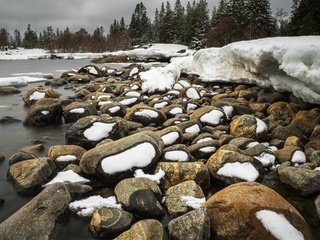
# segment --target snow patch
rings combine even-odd
[[[182,201],[188,206],[194,209],[198,209],[202,207],[206,200],[205,198],[196,198],[192,196],[181,196],[181,201]]]
[[[199,149],[200,152],[207,153],[212,153],[216,151],[216,147],[212,147],[208,146],[210,147],[204,147]]]
[[[179,107],[176,107],[172,109],[168,112],[173,115],[174,115],[183,113],[183,109]]]
[[[154,108],[157,109],[163,108],[164,107],[168,105],[169,103],[165,101],[162,102],[154,104]]]
[[[121,109],[120,106],[115,106],[110,108],[107,110],[111,113],[115,113],[119,111]]]
[[[129,76],[132,77],[134,75],[139,73],[139,69],[136,67],[135,67],[130,71]]]
[[[291,162],[294,163],[306,163],[306,157],[305,153],[299,150],[297,151],[295,151],[292,157]]]
[[[74,113],[81,114],[85,112],[85,109],[83,108],[77,108],[70,110],[70,113]]]
[[[158,112],[154,111],[155,110],[145,109],[141,109],[138,111],[134,113],[136,114],[134,115],[143,117],[148,118],[157,118],[159,116]]]
[[[171,132],[166,134],[162,136],[161,137],[162,141],[163,141],[165,146],[167,146],[173,144],[179,137],[179,133],[175,131],[173,132]]]
[[[45,115],[45,116],[49,114],[50,112],[46,110],[42,111],[41,110],[41,114]]]
[[[213,110],[207,113],[206,113],[200,117],[200,121],[203,123],[209,124],[212,125],[218,125],[222,120],[224,116],[224,113],[218,110]]]
[[[58,157],[57,156],[56,161],[61,162],[68,162],[76,160],[78,158],[74,155],[63,155]]]
[[[206,137],[206,138],[199,139],[196,143],[200,143],[209,142],[213,140],[214,139],[210,137]]]
[[[145,174],[142,169],[137,169],[134,174],[134,177],[137,178],[147,178],[158,184],[160,184],[161,179],[165,176],[165,172],[161,169],[159,169],[159,171],[153,175],[149,174]]]
[[[276,157],[274,155],[267,153],[263,152],[258,156],[253,157],[262,163],[264,167],[271,166],[273,166],[275,163]]]
[[[127,92],[125,95],[125,96],[132,97],[139,97],[142,95],[138,92],[134,91],[129,91],[131,92]]]
[[[253,182],[259,177],[259,173],[256,169],[251,163],[247,162],[243,163],[237,162],[233,163],[228,163],[224,164],[224,166],[218,170],[217,174],[220,175],[228,177],[236,177],[249,182]]]
[[[196,104],[188,103],[187,106],[187,111],[196,109],[197,107],[197,105]]]
[[[184,151],[174,150],[176,151],[169,151],[164,154],[164,156],[165,160],[172,161],[184,162],[188,160],[188,154]]]
[[[40,92],[36,91],[32,93],[29,97],[29,99],[30,101],[37,100],[44,98],[45,98],[46,93],[42,92]]]
[[[232,106],[223,106],[222,108],[227,118],[227,119],[231,119],[234,109]]]
[[[193,99],[200,99],[201,97],[198,92],[195,88],[189,88],[188,90],[187,88],[186,95],[187,97]]]
[[[103,139],[108,137],[110,132],[111,132],[115,124],[116,123],[110,123],[95,122],[92,126],[84,131],[84,133],[83,133],[86,138],[91,141],[99,141]]]
[[[85,178],[84,178],[73,171],[71,170],[67,170],[69,171],[60,172],[49,182],[42,186],[45,187],[49,185],[56,183],[68,182],[75,183],[86,183],[91,181]]]
[[[198,124],[195,124],[185,129],[185,132],[188,133],[199,133],[200,131],[200,126],[199,128]]]
[[[135,96],[134,98],[128,98],[121,101],[119,102],[122,104],[126,106],[134,103],[138,100]]]

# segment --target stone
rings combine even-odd
[[[48,151],[47,156],[53,160],[58,168],[60,169],[64,168],[70,164],[78,164],[82,156],[86,151],[85,149],[79,146],[75,145],[56,145],[51,147],[50,147]]]
[[[137,104],[127,110],[125,117],[125,119],[143,124],[145,126],[152,125],[159,126],[163,124],[167,119],[166,114],[161,111],[157,109],[149,107],[149,106],[142,104]]]
[[[102,76],[102,72],[97,66],[93,65],[87,65],[85,66],[84,66],[79,69],[77,73],[80,74],[88,74],[98,77]]]
[[[211,155],[215,153],[216,151],[220,146],[220,145],[219,141],[215,140],[210,140],[203,142],[194,144],[188,147],[188,149],[190,153],[196,160],[201,159],[208,159]]]
[[[181,130],[177,126],[173,126],[171,127],[167,127],[162,130],[154,132],[161,138],[164,143],[164,147],[169,146],[176,144],[179,144],[183,142],[183,135]]]
[[[318,195],[314,202],[315,203],[316,211],[316,215],[319,220],[320,218],[320,195]]]
[[[58,123],[61,121],[62,113],[63,112],[61,102],[59,99],[51,98],[44,98],[39,100],[34,104],[30,108],[24,121],[25,126],[26,125],[35,126],[45,126],[51,124]]]
[[[303,234],[305,240],[309,240],[314,239],[311,231],[307,223],[296,209],[276,192],[269,188],[258,183],[239,183],[230,186],[214,194],[205,204],[210,219],[211,229],[211,236],[214,236],[216,240],[228,239],[232,240],[257,239],[274,239],[270,232],[266,230],[256,216],[256,213],[261,210],[269,210],[282,215],[299,231]]]
[[[15,94],[21,93],[21,91],[15,87],[0,87],[0,95],[4,95]]]
[[[194,207],[189,206],[184,197],[190,197],[200,199],[205,199],[205,196],[200,186],[196,184],[196,182],[192,180],[189,180],[176,185],[169,188],[166,192],[166,194],[165,205],[168,211],[169,216],[175,218],[180,216],[194,209],[192,208]]]
[[[291,136],[287,138],[284,144],[284,147],[294,146],[295,147],[299,147],[301,149],[305,148],[304,147],[303,143],[301,141],[298,137],[294,136]]]
[[[196,182],[203,190],[206,194],[210,188],[210,177],[209,172],[207,168],[203,163],[199,162],[175,162],[177,163],[169,162],[159,162],[156,168],[156,172],[160,171],[160,169],[165,172],[165,176],[161,181],[159,187],[164,191],[171,187],[188,180],[192,180]]]
[[[287,166],[286,165],[282,165],[276,169],[279,176],[281,182],[289,186],[293,189],[299,194],[303,196],[308,196],[314,194],[319,194],[320,192],[320,171],[307,169],[303,168]]]
[[[265,136],[267,131],[267,127],[265,123],[261,120],[251,115],[241,115],[241,116],[232,121],[230,125],[230,133],[236,137],[244,137],[251,138],[259,140],[262,140]]]
[[[251,143],[256,142],[255,140],[251,138],[242,137],[239,137],[235,138],[229,142],[229,144],[233,145],[240,149],[244,150],[248,148],[246,147]]]
[[[162,110],[166,115],[168,119],[171,118],[175,117],[178,113],[179,114],[185,113],[185,110],[183,106],[178,104],[172,104],[168,106],[162,109]]]
[[[151,180],[147,178],[128,178],[130,179],[125,179],[118,183],[115,188],[115,194],[119,202],[123,205],[124,209],[142,217],[161,218],[164,214],[164,213],[160,204],[157,199],[161,199],[162,194],[160,189],[156,183]]]
[[[301,129],[294,125],[291,124],[287,126],[278,125],[275,129],[273,129],[271,133],[271,137],[274,139],[284,140],[285,141],[288,137],[292,136],[296,136],[297,137],[303,142],[305,142],[307,139],[305,135],[302,131]]]
[[[163,240],[164,238],[164,233],[162,224],[158,221],[153,219],[145,219],[147,220],[142,220],[136,223],[127,231],[118,236],[115,240]]]
[[[160,137],[153,132],[144,132],[136,134],[115,141],[98,146],[86,152],[82,157],[80,161],[80,166],[84,173],[100,177],[104,183],[111,184],[115,184],[124,179],[129,177],[133,177],[133,172],[137,169],[141,169],[145,172],[147,172],[154,168],[161,155],[163,147],[163,143]]]
[[[22,121],[18,119],[10,116],[5,116],[0,119],[0,124],[9,124],[21,122]]]
[[[95,77],[93,75],[85,74],[77,74],[73,75],[67,78],[67,82],[72,83],[87,83],[94,79]]]
[[[285,147],[275,152],[276,157],[279,162],[282,163],[286,162],[287,161],[291,161],[293,156],[296,151],[300,151],[302,150],[298,147],[294,146],[285,146]]]
[[[293,117],[294,117],[296,113],[294,108],[289,103],[285,102],[275,102],[268,107],[267,111],[268,115],[272,115],[274,120],[277,121],[284,121],[286,124],[287,126],[291,121]]]
[[[304,133],[305,135],[309,136],[313,131],[316,126],[316,125],[320,124],[320,108],[315,108],[313,109],[304,111],[300,111],[296,114],[291,123],[292,125],[296,126],[301,129]]]
[[[41,87],[35,87],[37,88],[32,88],[27,91],[27,92],[23,94],[23,100],[27,106],[34,104],[37,101],[44,98],[59,98],[60,96],[60,94],[52,89],[53,88]]]
[[[114,208],[100,208],[102,209],[97,209],[93,214],[90,224],[90,229],[94,234],[100,238],[104,238],[109,237],[107,238],[115,237],[119,234],[129,229],[133,223],[134,218],[132,214],[123,210],[118,209]]]
[[[66,140],[68,144],[78,145],[86,149],[89,149],[94,147],[103,140],[108,138],[114,140],[122,138],[128,135],[129,131],[129,125],[124,119],[116,117],[111,117],[108,115],[101,115],[99,116],[88,116],[80,119],[73,124],[67,131],[66,136]]]
[[[37,156],[31,153],[22,151],[20,151],[16,153],[9,158],[9,165],[11,165],[18,162],[25,160],[33,159],[37,158]]]
[[[75,122],[81,118],[84,117],[92,115],[98,115],[98,113],[95,107],[92,103],[86,102],[74,102],[70,104],[63,108],[63,114],[65,121],[65,123],[71,123]]]
[[[190,162],[195,161],[195,160],[190,153],[186,145],[182,144],[178,144],[167,147],[163,151],[161,161],[168,162]]]
[[[169,235],[170,239],[177,240],[210,240],[210,220],[208,216],[207,212],[205,208],[199,208],[201,209],[194,210],[174,219],[170,221],[168,225]]]
[[[91,187],[77,184],[66,184],[56,183],[47,187],[35,197],[25,205],[23,206],[16,212],[0,224],[0,239],[20,240],[27,239],[47,240],[52,234],[55,228],[58,224],[58,219],[67,210],[69,202],[72,202],[72,195],[81,195],[91,190]]]
[[[18,192],[26,193],[31,192],[42,185],[45,182],[52,176],[56,170],[56,167],[53,161],[49,158],[38,158],[36,159],[26,160],[14,164],[9,167],[8,175],[9,179],[11,179],[15,186]]]
[[[100,109],[101,113],[111,115],[109,116],[113,116],[124,117],[126,113],[126,107],[124,105],[117,103],[107,103],[109,104],[105,104],[101,106],[100,105]]]
[[[223,111],[219,108],[214,107],[210,106],[206,106],[198,109],[193,112],[190,117],[191,120],[197,120],[203,125],[207,125],[212,126],[214,127],[218,125],[224,125],[222,124],[226,123],[226,117]]]

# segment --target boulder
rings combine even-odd
[[[25,93],[23,95],[23,100],[26,106],[31,105],[34,103],[38,100],[45,98],[59,98],[60,96],[60,94],[52,89],[52,88],[41,87],[38,87],[30,89]]]
[[[109,103],[101,106],[100,109],[101,113],[111,115],[109,116],[113,116],[124,117],[126,113],[126,107],[124,105],[117,103]]]
[[[166,115],[161,111],[157,109],[149,107],[149,106],[142,104],[138,104],[126,110],[128,111],[127,112],[125,116],[125,119],[143,124],[145,126],[151,125],[151,124],[156,126],[163,125],[161,124],[167,120],[167,119]]]
[[[60,122],[61,120],[63,109],[62,111],[61,101],[58,99],[48,98],[44,98],[39,100],[34,104],[30,108],[24,121],[25,126],[26,125],[37,126],[43,126]]]
[[[293,146],[285,146],[285,147],[275,152],[277,159],[280,163],[283,163],[287,161],[291,161],[294,163],[305,163],[306,161],[306,157],[299,147]]]
[[[93,75],[85,74],[77,74],[73,75],[67,78],[67,81],[71,83],[87,83],[94,79],[95,77]]]
[[[10,116],[5,116],[1,118],[0,119],[0,124],[9,124],[21,122],[22,121],[18,119]]]
[[[79,69],[77,73],[80,74],[88,74],[98,77],[102,76],[102,72],[97,66],[93,65],[87,65],[85,66],[84,66]]]
[[[214,154],[219,147],[220,143],[216,140],[208,140],[210,141],[206,141],[194,144],[188,147],[188,149],[190,153],[196,160],[203,159],[207,159],[213,154]]]
[[[190,154],[188,149],[185,145],[181,144],[177,144],[168,147],[163,150],[162,158],[161,161],[168,162],[189,162],[194,161],[194,159]]]
[[[289,124],[291,125],[285,126],[279,125],[274,129],[272,130],[271,137],[274,139],[284,140],[285,141],[288,137],[293,136],[294,136],[298,137],[301,141],[305,142],[307,139],[305,135],[302,130],[295,125]]]
[[[82,157],[80,162],[80,166],[83,171],[88,174],[98,176],[107,184],[115,184],[123,179],[134,176],[133,175],[134,170],[140,168],[144,171],[147,172],[154,168],[161,155],[163,147],[163,142],[154,132],[144,132],[132,135],[113,142],[107,143],[96,147],[86,152]]]
[[[274,239],[276,238],[271,232],[266,229],[259,218],[261,213],[265,210],[274,215],[279,219],[282,215],[296,231],[301,232],[305,240],[314,239],[307,223],[296,209],[276,192],[269,188],[257,183],[238,183],[223,189],[215,194],[205,203],[211,223],[211,236],[215,236],[215,239],[219,240],[226,239],[234,240],[249,239]]]
[[[296,114],[291,123],[292,125],[296,126],[303,131],[304,134],[308,136],[310,135],[316,126],[316,125],[320,124],[320,108],[315,108],[313,109],[304,111],[300,111]]]
[[[149,217],[153,218],[162,217],[164,213],[160,204],[157,199],[161,199],[161,191],[156,183],[151,180],[147,178],[128,178],[130,179],[125,179],[118,183],[115,188],[115,194],[119,202],[123,205],[124,209],[144,218]]]
[[[65,120],[65,123],[71,123],[75,122],[81,118],[92,115],[98,115],[98,113],[95,107],[92,103],[86,102],[74,102],[64,107],[63,111],[63,115]]]
[[[4,95],[15,94],[21,93],[21,91],[15,87],[0,87],[0,95]]]
[[[170,239],[177,240],[210,240],[210,221],[207,212],[205,208],[199,208],[201,209],[194,210],[174,219],[170,221],[168,225],[169,235]]]
[[[8,175],[9,179],[11,179],[15,186],[18,192],[26,193],[26,192],[35,190],[39,187],[45,182],[53,175],[56,170],[56,167],[53,161],[49,158],[38,158],[36,159],[26,160],[14,164],[9,167]]]
[[[264,139],[266,135],[268,128],[267,130],[267,125],[261,120],[251,115],[242,115],[231,122],[230,127],[230,133],[236,137],[245,137],[260,140]]]
[[[215,126],[226,123],[226,116],[223,111],[222,109],[210,106],[206,106],[206,107],[199,108],[192,113],[190,117],[191,120],[199,120],[200,123],[204,125]]]
[[[160,131],[156,131],[155,133],[160,137],[164,143],[164,146],[170,146],[176,144],[182,143],[183,141],[183,135],[181,129],[176,126],[171,126],[173,127],[168,127]]]

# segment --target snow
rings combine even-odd
[[[228,163],[224,164],[224,166],[218,170],[217,174],[220,175],[228,177],[236,177],[246,181],[253,182],[259,177],[259,173],[256,169],[251,163],[247,162],[243,163],[237,162],[233,163]]]
[[[78,158],[74,155],[63,155],[61,156],[60,156],[56,158],[56,161],[61,162],[67,162],[76,160]]]
[[[197,107],[197,105],[196,104],[188,103],[187,107],[187,111],[196,109]]]
[[[174,115],[178,114],[183,113],[183,109],[179,107],[176,107],[172,109],[169,111],[169,113]]]
[[[313,170],[320,171],[320,167],[317,167]]]
[[[67,182],[76,183],[86,183],[91,181],[87,179],[82,177],[73,171],[71,170],[67,170],[69,171],[60,172],[49,182],[42,186],[45,187],[52,184],[57,183]]]
[[[179,83],[184,87],[186,88],[191,86],[190,83],[184,80],[179,80],[178,83]]]
[[[186,95],[187,97],[193,99],[199,99],[201,98],[198,92],[195,88],[189,88],[188,90],[187,88]]]
[[[246,148],[251,148],[256,146],[259,145],[259,142],[253,141],[255,142],[252,142],[248,144],[247,144]]]
[[[224,112],[227,117],[227,119],[231,119],[234,109],[232,106],[223,106],[222,108]]]
[[[47,115],[51,112],[45,110],[40,112],[42,113],[40,114]]]
[[[137,100],[137,98],[135,97],[131,98],[128,98],[120,101],[119,103],[120,103],[127,106],[128,105],[135,103]]]
[[[97,97],[97,100],[99,100],[103,98],[105,98],[110,99],[111,97],[111,95],[103,94],[105,95],[101,95]]]
[[[263,152],[258,156],[253,157],[262,163],[264,167],[271,166],[273,166],[275,163],[276,157],[274,155],[267,153]]]
[[[164,107],[168,105],[168,102],[164,101],[159,103],[154,104],[154,108],[156,109],[159,109]]]
[[[218,125],[221,121],[224,116],[224,113],[218,110],[213,110],[201,116],[200,119],[201,123],[204,123],[212,125]]]
[[[173,151],[169,151],[164,154],[164,156],[165,160],[172,161],[184,162],[188,160],[188,154],[184,151],[175,150]]]
[[[214,139],[211,137],[207,137],[205,138],[200,139],[195,143],[202,143],[211,141]]]
[[[159,114],[156,111],[148,109],[141,109],[138,111],[134,113],[136,114],[134,115],[143,117],[148,118],[157,118]]]
[[[291,162],[294,163],[306,163],[306,157],[305,153],[299,150],[297,151],[295,151],[292,157]]]
[[[108,104],[113,103],[112,101],[99,101],[98,105],[101,106]]]
[[[139,73],[139,69],[136,67],[135,67],[130,71],[129,76],[132,77],[134,75]]]
[[[100,209],[104,207],[111,208],[116,208],[121,209],[121,204],[117,204],[115,195],[107,198],[104,198],[98,195],[95,196],[92,196],[85,199],[74,201],[70,203],[69,204],[69,209],[74,212],[76,212],[80,216],[92,216],[92,215],[96,209]]]
[[[158,184],[160,184],[161,179],[165,176],[165,172],[161,169],[159,169],[159,171],[153,175],[149,174],[145,174],[142,169],[137,169],[134,174],[134,177],[137,178],[147,178]]]
[[[115,124],[116,123],[110,123],[95,122],[92,126],[84,131],[84,133],[83,133],[86,138],[91,141],[99,141],[103,139],[108,137],[110,132],[111,132]]]
[[[189,72],[198,73],[204,81],[214,81],[219,80],[224,81],[248,83],[258,85],[262,87],[272,87],[278,91],[288,91],[307,102],[320,103],[320,87],[319,83],[320,67],[320,36],[302,36],[300,37],[281,37],[260,39],[248,41],[235,42],[221,48],[212,48],[200,50],[194,55],[192,65],[189,66]]]
[[[256,133],[259,134],[267,131],[267,127],[266,123],[258,118],[256,118],[256,122],[257,126],[256,129]]]
[[[155,147],[149,142],[145,142],[137,145],[127,150],[117,154],[102,159],[101,164],[102,169],[105,173],[110,174],[129,170],[135,167],[141,168],[146,166],[150,164],[153,159],[156,155]]]
[[[300,240],[304,240],[304,237],[302,233],[298,230],[287,220],[283,214],[279,214],[273,211],[267,210],[261,210],[255,213],[258,220],[260,220],[265,229],[271,233],[273,237],[277,239],[278,240],[286,240],[291,239]]]
[[[129,91],[131,92],[127,92],[125,95],[125,96],[132,97],[139,97],[142,95],[138,92],[134,91]]]
[[[181,201],[185,202],[186,205],[194,209],[198,209],[202,207],[206,200],[205,198],[196,198],[192,196],[181,196]]]
[[[115,106],[110,108],[107,110],[111,113],[115,113],[119,111],[121,109],[120,106]]]
[[[185,129],[185,132],[188,133],[199,133],[200,131],[200,126],[199,128],[198,124],[195,124]]]
[[[171,132],[166,134],[162,136],[161,137],[162,141],[163,141],[165,146],[167,146],[173,144],[179,137],[179,133],[175,131],[173,132]]]
[[[47,95],[43,92],[40,92],[36,91],[32,93],[29,97],[30,102],[31,101],[36,100],[38,100],[46,97],[44,96]]]
[[[70,110],[70,113],[76,113],[81,114],[85,112],[85,109],[83,108],[77,108]]]
[[[199,149],[200,152],[207,153],[212,153],[216,151],[216,147],[212,147],[208,146],[210,147],[204,147]]]

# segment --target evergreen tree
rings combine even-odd
[[[228,4],[227,0],[220,0],[219,3],[218,8],[216,13],[216,17],[215,21],[216,23],[220,21],[223,17],[227,16],[228,12]]]
[[[21,47],[22,45],[21,34],[19,30],[15,29],[14,32],[14,43],[15,47]]]
[[[126,26],[125,22],[124,17],[121,17],[119,28],[119,31],[125,31],[126,30]]]
[[[7,48],[9,44],[9,35],[8,31],[4,28],[1,28],[0,31],[0,50],[5,50],[6,46]]]
[[[184,35],[183,26],[185,18],[184,13],[185,15],[185,11],[184,7],[181,4],[180,0],[176,0],[174,10],[174,18],[173,22],[174,32],[174,42],[177,43],[182,43],[183,41],[183,33]]]
[[[217,22],[217,10],[216,6],[214,6],[212,11],[210,25],[212,28]]]
[[[38,40],[36,32],[31,29],[31,25],[29,23],[27,29],[24,34],[23,45],[25,48],[30,49],[37,47],[38,43]]]
[[[184,23],[185,23],[183,28],[184,32],[184,39],[183,43],[187,45],[189,45],[192,40],[194,33],[195,26],[194,26],[196,19],[195,13],[196,15],[195,8],[195,2],[193,2],[192,6],[190,2],[189,1],[187,4],[186,10],[186,14]]]
[[[174,40],[174,14],[171,8],[170,3],[171,2],[167,1],[165,14],[163,18],[163,20],[160,25],[159,34],[159,38],[160,42],[165,43],[172,43]]]
[[[156,8],[154,20],[152,26],[152,40],[155,42],[159,42],[159,37],[160,21],[160,15],[158,9]]]
[[[101,28],[97,27],[92,36],[92,43],[90,47],[92,52],[101,52],[105,51],[106,45],[106,40],[104,36],[104,30],[102,26],[100,27]]]

